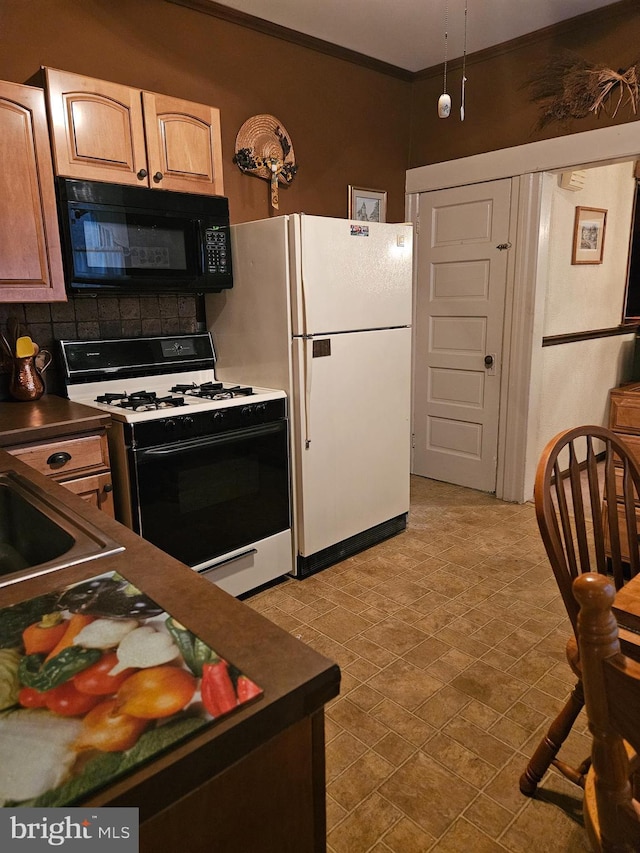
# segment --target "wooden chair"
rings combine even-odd
[[[640,468],[619,437],[607,429],[597,426],[582,426],[561,432],[546,445],[538,464],[534,490],[536,513],[541,536],[573,629],[566,651],[568,662],[578,680],[567,702],[552,724],[530,760],[519,782],[521,793],[530,796],[534,795],[538,784],[551,764],[572,782],[584,787],[589,759],[576,768],[556,757],[584,705],[577,640],[578,606],[572,592],[572,583],[581,573],[594,572],[612,575],[616,590],[639,571],[638,532],[635,509],[640,497]],[[599,461],[600,443],[604,443],[605,461]]]
[[[578,637],[586,708],[592,739],[592,764],[587,776],[584,798],[584,813],[585,825],[594,853],[637,853],[640,849],[640,802],[633,796],[634,776],[638,769],[638,754],[640,750],[640,663],[621,653],[616,620],[611,611],[616,589],[611,580],[598,574],[583,574],[574,583],[574,593],[580,605],[578,620]]]

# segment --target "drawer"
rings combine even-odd
[[[640,436],[632,435],[616,431],[617,436],[626,446],[629,452],[640,466]],[[617,455],[613,459],[620,459]]]
[[[640,434],[640,386],[636,385],[624,391],[613,391],[610,395],[610,405],[609,428],[616,432]]]
[[[72,475],[86,472],[109,469],[109,460],[106,434],[92,434],[59,440],[50,443],[27,445],[20,447],[7,448],[8,452],[45,475],[57,480],[65,479]]]
[[[620,535],[620,544],[622,560],[628,562],[629,558],[629,549],[627,535],[627,529],[625,517],[624,508],[621,504],[617,504]],[[611,553],[610,542],[608,531],[608,527],[605,523],[604,528],[605,552],[609,557]],[[636,522],[638,531],[640,532],[640,509],[636,509]],[[603,501],[603,514],[607,512],[607,500]]]
[[[616,465],[614,469],[615,473],[615,484],[616,494],[619,500],[622,500],[623,494],[623,468]],[[640,497],[636,497],[635,501],[636,505],[640,505]]]
[[[104,473],[75,478],[67,481],[61,479],[60,484],[89,503],[115,519],[112,480],[110,471]]]

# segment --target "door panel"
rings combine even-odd
[[[147,168],[140,92],[127,86],[46,68],[49,107],[56,174],[74,178],[113,182],[137,186],[147,185],[147,181],[138,177],[138,172]]]
[[[332,335],[315,341],[294,339],[294,357],[299,384],[296,390],[296,402],[300,410],[296,423],[294,440],[297,463],[297,505],[296,526],[299,552],[306,557],[409,510],[410,426],[410,390],[411,328]]]
[[[295,252],[295,274],[296,288],[294,292],[293,334],[318,334],[411,325],[412,303],[412,258],[413,226],[405,224],[377,223],[357,224],[348,220],[302,215],[291,219],[293,233],[291,242]],[[299,233],[294,229],[299,221]]]
[[[420,233],[418,239],[418,277],[415,328],[414,415],[414,449],[413,471],[421,475],[487,491],[495,491],[496,479],[500,373],[507,263],[507,252],[497,249],[508,239],[511,181],[503,181],[420,194]],[[490,364],[484,363],[487,356],[494,358]]]
[[[214,195],[224,195],[221,144],[220,115],[218,109],[160,94],[143,92],[143,101],[150,180],[150,186],[167,190]]]

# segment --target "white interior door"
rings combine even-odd
[[[420,194],[420,232],[417,239],[418,253],[415,332],[414,403],[414,447],[413,472],[427,477],[487,491],[495,491],[496,481],[501,357],[507,268],[511,181],[504,180]]]

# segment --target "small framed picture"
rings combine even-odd
[[[373,222],[386,222],[386,212],[387,192],[371,189],[349,186],[349,203],[348,218],[353,220]]]
[[[601,264],[603,260],[603,253],[606,223],[607,210],[595,208],[577,206],[575,210],[575,220],[573,241],[572,264]]]

